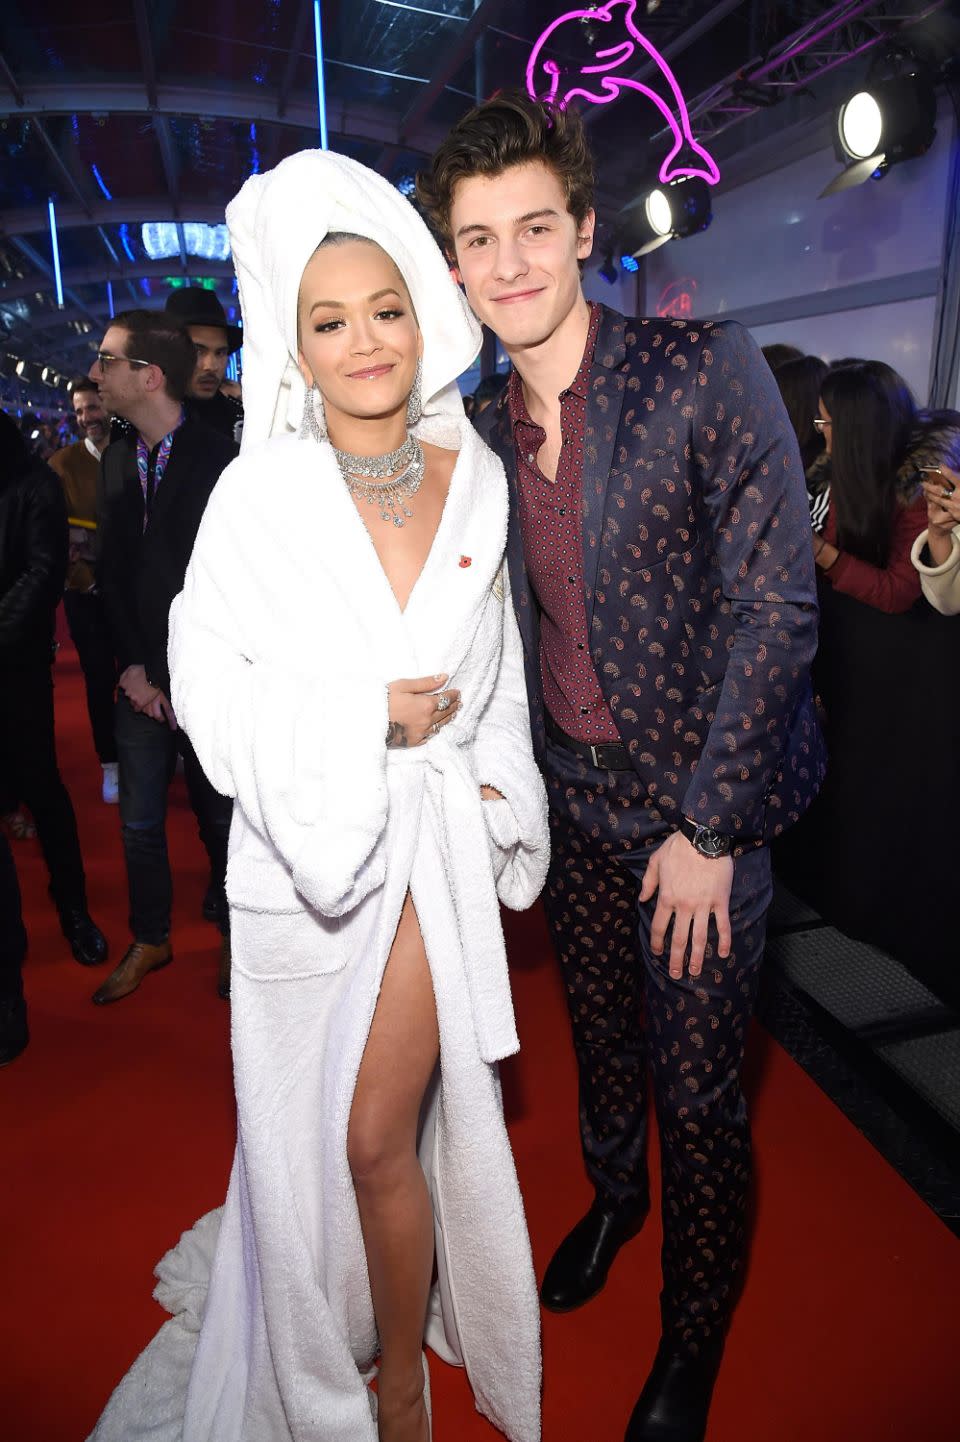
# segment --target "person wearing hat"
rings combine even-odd
[[[242,347],[243,335],[241,327],[229,323],[217,293],[200,286],[189,286],[173,290],[166,300],[165,311],[187,331],[196,351],[196,365],[184,403],[186,412],[239,444],[243,421],[243,408],[239,399],[224,390],[228,358]]]

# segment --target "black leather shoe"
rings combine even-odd
[[[704,1442],[711,1400],[723,1353],[723,1342],[701,1349],[698,1356],[678,1348],[674,1339],[662,1338],[649,1376],[638,1399],[626,1431],[624,1442]]]
[[[26,1006],[22,997],[15,1000],[0,1000],[0,1068],[11,1062],[23,1052],[29,1041]]]
[[[560,1245],[547,1268],[541,1288],[541,1300],[544,1307],[555,1312],[568,1312],[582,1305],[598,1294],[605,1284],[611,1266],[621,1247],[639,1232],[647,1215],[648,1203],[628,1212],[616,1211],[598,1199]]]
[[[99,965],[107,959],[108,948],[106,939],[84,908],[79,907],[60,910],[61,927],[76,961],[85,966]]]

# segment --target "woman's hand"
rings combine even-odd
[[[504,800],[503,795],[494,787],[487,785],[481,785],[480,791],[482,800]]]
[[[928,524],[930,529],[945,532],[951,531],[960,521],[960,475],[944,465],[940,465],[940,476],[934,476],[927,473],[923,482],[923,490],[928,509]]]
[[[447,679],[446,674],[421,678],[398,680],[388,685],[389,709],[389,722],[386,739],[387,747],[393,749],[419,746],[452,720],[460,708],[460,692],[455,690],[445,691],[439,690]]]

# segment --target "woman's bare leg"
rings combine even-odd
[[[434,1231],[431,1201],[416,1149],[419,1117],[423,1098],[440,1053],[435,1001],[426,953],[412,900],[408,894],[400,918],[359,1073],[348,1129],[348,1157],[357,1197],[382,1356],[378,1381],[380,1442],[427,1442],[428,1428],[423,1400],[422,1347],[434,1253]]]

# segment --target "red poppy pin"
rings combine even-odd
[[[468,568],[472,563],[472,558],[469,556],[461,555],[459,562],[459,566],[462,568]]]

